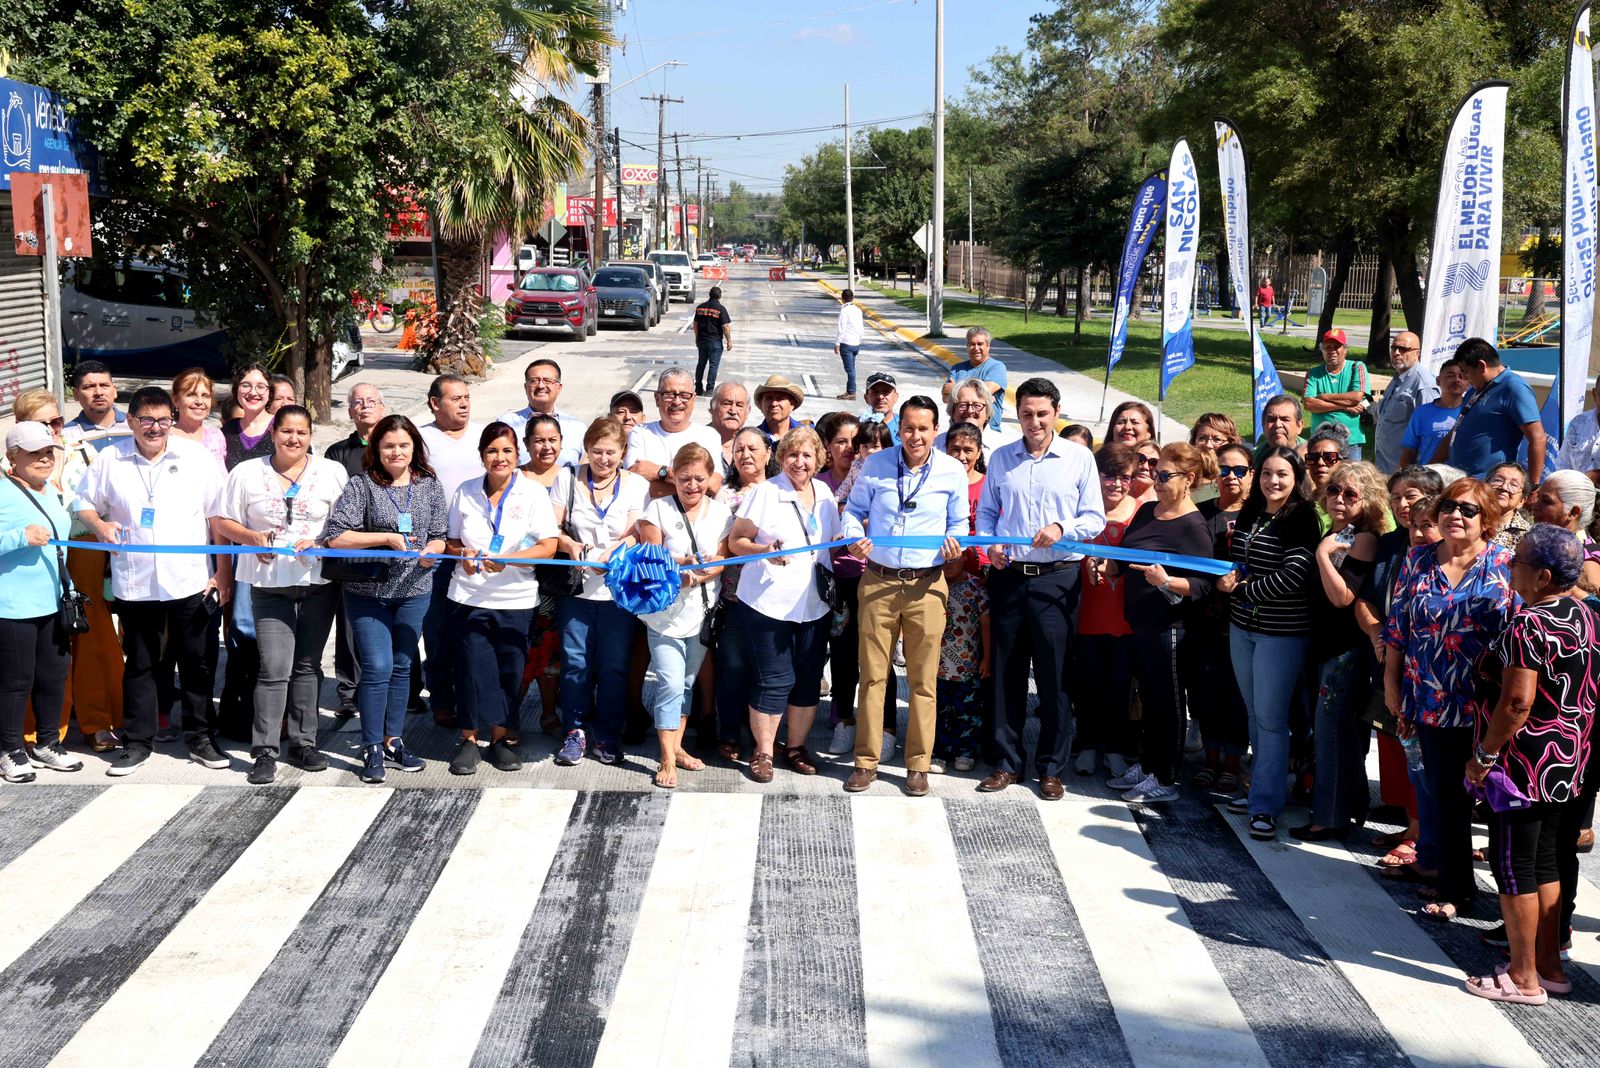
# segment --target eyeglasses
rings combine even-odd
[[[1219,465],[1219,477],[1231,477],[1237,479],[1243,479],[1250,471],[1249,465]]]
[[[1419,351],[1419,346],[1406,346],[1396,342],[1391,345],[1392,351],[1406,352]]]
[[[1308,453],[1306,459],[1306,464],[1332,465],[1340,462],[1342,458],[1338,452],[1324,451]]]
[[[1152,458],[1140,457],[1137,461],[1138,467],[1150,467],[1154,468],[1159,462],[1159,458]]]
[[[1487,485],[1493,488],[1500,488],[1516,490],[1520,490],[1524,488],[1524,481],[1519,477],[1510,477],[1498,476],[1487,481]]]
[[[374,407],[379,405],[380,401],[374,398],[356,398],[350,400],[349,405],[352,409]]]
[[[1346,487],[1342,489],[1331,486],[1326,489],[1326,497],[1342,499],[1349,502],[1359,502],[1362,497],[1361,491],[1353,487]]]
[[[171,418],[164,418],[136,417],[135,421],[140,428],[146,430],[154,429],[169,430],[175,421]]]
[[[1116,484],[1131,484],[1134,479],[1132,475],[1124,474],[1102,474],[1101,477],[1102,482]]]
[[[695,395],[692,391],[657,391],[657,396],[661,399],[667,401],[692,401]]]
[[[1184,472],[1176,471],[1166,471],[1156,470],[1155,477],[1160,483],[1165,484],[1169,482],[1174,478],[1187,476]]]
[[[542,385],[546,386],[559,384],[559,379],[548,377],[531,377],[524,380],[526,385]]]
[[[1457,499],[1446,498],[1439,501],[1436,507],[1440,515],[1459,513],[1463,519],[1477,518],[1482,512],[1481,506],[1473,502]]]
[[[953,406],[955,411],[976,410],[981,410],[986,406],[980,401],[959,401]]]

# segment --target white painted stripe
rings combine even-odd
[[[1411,1061],[1418,1066],[1471,1064],[1516,1066],[1542,1063],[1513,1022],[1495,1005],[1461,990],[1462,972],[1342,846],[1307,843],[1288,845],[1255,841],[1248,834],[1246,817],[1224,815],[1263,873],[1350,982]]]
[[[779,317],[781,321],[787,321],[788,319],[786,314],[780,312]]]
[[[1600,982],[1600,941],[1590,936],[1590,931],[1574,931],[1570,958],[1594,978]],[[1600,889],[1580,872],[1577,889],[1575,915],[1583,917],[1600,916]]]
[[[650,386],[657,376],[655,372],[645,371],[641,375],[631,387],[631,391],[642,393],[649,389]]]
[[[857,797],[852,803],[868,1058],[874,1068],[893,1066],[969,1068],[1000,1064],[987,990],[966,904],[954,845],[942,806],[931,798]]]
[[[6,937],[0,940],[0,971],[7,967],[63,919],[200,791],[199,786],[129,785],[103,791],[0,871],[0,902],[6,902]]]
[[[694,320],[691,318],[685,318],[681,323],[675,332],[681,334],[688,330]]]
[[[616,987],[594,1063],[598,1066],[662,1065],[687,1067],[729,1063],[739,1004],[739,990],[759,839],[762,797],[752,794],[686,794],[672,798],[626,959]]]
[[[52,1066],[95,1068],[110,1064],[156,1068],[193,1064],[203,1055],[308,910],[349,855],[387,800],[388,791],[302,787],[141,965],[59,1053]]]
[[[804,383],[805,393],[811,396],[820,396],[819,386],[816,378],[814,374],[808,372],[801,375],[802,379]]]
[[[1266,1067],[1267,1062],[1249,1026],[1137,826],[1132,813],[1122,804],[1108,800],[1068,801],[1039,804],[1039,812],[1071,900],[1120,1023],[1134,1064],[1143,1068],[1212,1068],[1217,1065]]]
[[[796,335],[792,333],[788,333],[784,335],[791,345],[796,345],[797,347],[799,343]]]
[[[412,922],[405,937],[332,1058],[331,1066],[404,1065],[469,1065],[527,922],[534,910],[575,801],[576,792],[486,788],[449,859]]]

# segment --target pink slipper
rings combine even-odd
[[[1539,980],[1540,985],[1548,994],[1557,995],[1567,995],[1571,993],[1573,988],[1570,980],[1549,980],[1540,975]],[[1503,961],[1495,966],[1496,975],[1508,975],[1510,966],[1509,961]]]
[[[1536,993],[1531,995],[1522,993],[1506,974],[1468,978],[1464,984],[1467,992],[1482,998],[1504,1002],[1538,1006],[1546,1004],[1548,997],[1547,992],[1542,988]]]

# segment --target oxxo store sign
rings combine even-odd
[[[94,180],[93,154],[78,140],[64,100],[48,89],[0,77],[0,415],[8,415],[13,400],[22,391],[59,385],[48,381],[47,343],[48,329],[44,260],[40,255],[18,255],[14,246],[13,175],[43,175],[67,173],[90,173],[90,192],[100,192]]]

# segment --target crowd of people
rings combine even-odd
[[[77,364],[73,421],[42,391],[16,398],[0,517],[0,771],[10,783],[84,766],[63,744],[71,719],[117,777],[138,772],[165,731],[205,767],[229,767],[219,735],[248,742],[250,783],[273,783],[279,760],[319,772],[318,697],[323,651],[334,637],[342,723],[360,731],[363,782],[425,766],[404,740],[408,715],[429,715],[458,734],[450,772],[518,771],[528,729],[557,736],[556,765],[624,763],[626,746],[657,735],[656,787],[671,790],[710,759],[742,765],[754,782],[819,773],[810,740],[826,695],[828,750],[853,762],[844,790],[865,791],[900,751],[907,795],[927,794],[929,773],[982,771],[982,794],[1033,781],[1045,802],[1065,796],[1064,776],[1099,776],[1134,804],[1171,803],[1186,784],[1246,818],[1250,836],[1271,841],[1291,803],[1310,811],[1288,834],[1299,841],[1345,840],[1373,814],[1367,755],[1376,743],[1380,801],[1404,813],[1405,829],[1381,837],[1383,874],[1419,884],[1428,917],[1447,922],[1477,905],[1472,824],[1485,821],[1503,925],[1484,936],[1508,947],[1508,965],[1467,985],[1478,996],[1533,1004],[1571,989],[1561,966],[1600,777],[1590,740],[1597,689],[1596,451],[1576,426],[1549,462],[1529,389],[1485,341],[1468,340],[1430,383],[1417,366],[1415,334],[1397,335],[1381,402],[1335,330],[1303,394],[1271,398],[1254,444],[1223,413],[1202,414],[1186,439],[1159,444],[1155,414],[1137,400],[1116,407],[1103,440],[1062,420],[1059,390],[1045,377],[1008,385],[978,327],[940,397],[900,396],[892,374],[866,375],[862,409],[803,414],[806,395],[783,377],[715,384],[707,423],[695,422],[697,379],[686,367],[663,370],[651,400],[624,390],[590,423],[560,413],[561,367],[542,357],[525,367],[526,407],[476,423],[468,382],[449,374],[432,381],[426,425],[387,411],[372,385],[350,390],[351,436],[317,455],[309,413],[261,366],[236,372],[220,428],[210,425],[215,385],[198,370],[135,392],[123,414],[104,366]],[[661,545],[684,570],[676,601],[639,618],[615,602],[604,568],[624,546]],[[1105,559],[1082,543],[1230,562],[1231,570]],[[138,546],[242,546],[223,553],[140,553]],[[127,546],[114,554],[48,544],[67,537]],[[221,702],[212,702],[221,646],[229,652]],[[540,723],[521,719],[528,690],[539,694]],[[1017,430],[999,429],[1001,398],[1012,401]],[[1031,757],[1023,741],[1030,714],[1040,721]],[[763,555],[833,541],[827,552]]]

